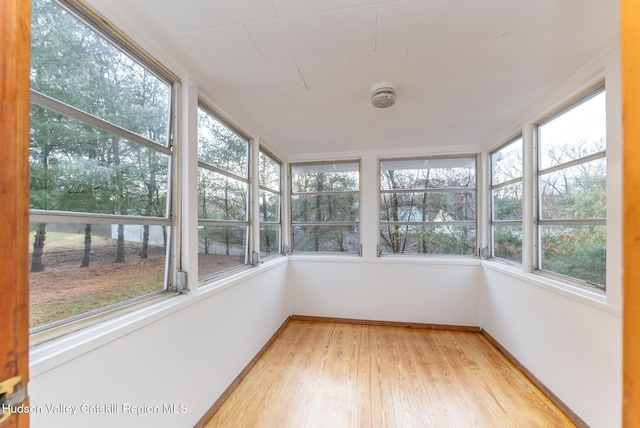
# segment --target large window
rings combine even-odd
[[[281,164],[265,152],[260,149],[259,156],[259,198],[260,232],[260,257],[264,258],[281,252]]]
[[[601,288],[605,287],[606,256],[606,98],[604,88],[600,86],[567,108],[537,125],[538,159],[538,196],[537,217],[538,269],[583,281]]]
[[[522,225],[523,187],[523,141],[521,137],[517,137],[491,154],[491,187],[492,239],[491,256],[519,263],[522,263],[522,239],[523,229]]]
[[[172,80],[110,34],[84,19],[81,9],[71,12],[60,3],[49,0],[33,0],[32,19],[30,162],[30,279],[31,327],[37,331],[117,306],[135,299],[164,291],[169,285],[169,255],[172,248],[171,185],[172,145],[171,136]]]
[[[291,198],[292,252],[327,252],[360,253],[359,232],[359,162],[296,164],[291,166]]]
[[[427,254],[450,255],[476,255],[476,156],[465,157],[439,157],[380,161],[380,254]]]
[[[201,278],[232,268],[244,265],[248,262],[249,194],[249,142],[215,116],[202,105],[198,110],[198,211],[199,255],[198,260],[199,274]]]

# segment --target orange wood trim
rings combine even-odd
[[[311,316],[299,315],[292,315],[290,319],[294,320],[320,322],[342,323],[364,325],[397,327],[423,329],[432,329],[458,331],[473,332],[481,332],[481,327],[469,326],[449,325],[439,324],[417,323],[407,322],[389,321],[369,320],[355,319]]]
[[[252,368],[281,333],[290,321],[292,317],[288,317],[284,322],[248,364],[232,382],[211,407],[194,426],[194,428],[204,428],[208,422],[234,391]]]
[[[621,0],[621,48],[623,115],[623,299],[624,303],[623,310],[623,426],[629,428],[640,428],[640,263],[640,201],[637,196],[640,192],[640,171],[637,167],[640,163],[640,0]]]
[[[514,365],[544,394],[579,428],[589,428],[589,426],[541,381],[531,372],[516,358],[503,346],[494,338],[483,329],[482,334],[488,341],[492,345],[510,361]]]
[[[2,241],[0,248],[0,258],[2,265],[0,272],[0,313],[2,317],[2,332],[0,336],[0,381],[18,375],[22,376],[25,386],[28,379],[28,233],[29,177],[28,155],[29,149],[29,80],[30,58],[30,11],[31,5],[29,0],[3,0],[0,5],[0,139],[3,143],[0,158],[0,234]],[[29,423],[28,414],[20,414],[9,419],[2,427],[27,427]]]

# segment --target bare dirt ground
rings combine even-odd
[[[46,270],[40,272],[30,273],[30,323],[32,328],[58,321],[80,314],[164,289],[165,253],[163,246],[149,246],[147,260],[140,257],[141,243],[125,242],[125,263],[115,263],[116,255],[116,240],[106,238],[93,238],[90,267],[80,267],[83,254],[83,235],[58,234],[48,233],[42,258]],[[200,258],[200,270],[203,274],[220,271],[244,262],[243,258],[222,255],[202,254]]]
[[[46,269],[41,272],[30,273],[31,328],[42,325],[163,289],[164,283],[164,269],[165,259],[163,247],[150,246],[147,260],[139,257],[140,244],[125,243],[125,263],[115,263],[116,253],[115,240],[100,238],[97,243],[92,243],[92,253],[90,266],[81,268],[82,248],[75,248],[55,242],[48,245],[45,240],[45,250],[42,258]]]

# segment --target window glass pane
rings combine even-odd
[[[522,220],[522,199],[523,195],[522,190],[522,182],[517,182],[497,188],[492,190],[493,200],[493,220],[501,221],[508,220]]]
[[[245,264],[245,258],[247,242],[247,226],[206,226],[202,225],[198,227],[199,243],[199,253],[198,257],[199,275],[200,277],[225,270],[236,266]]]
[[[380,226],[381,241],[380,248],[383,254],[427,254],[450,255],[476,255],[476,226],[472,225],[384,225]]]
[[[328,192],[358,191],[359,187],[359,167],[357,163],[340,163],[336,164],[298,165],[292,167],[292,191],[295,193]]]
[[[31,112],[30,155],[30,203],[32,209],[127,215],[154,216],[166,217],[167,213],[168,173],[170,161],[169,156],[141,145],[99,130],[76,120],[37,106],[32,106]]]
[[[476,201],[474,192],[431,192],[427,193],[381,193],[381,221],[400,221],[413,222],[417,221],[436,222],[463,221],[475,221],[476,212]]]
[[[165,289],[164,277],[168,238],[170,234],[170,228],[165,226],[142,225],[31,223],[30,230],[30,323],[32,328],[69,318],[154,292]]]
[[[198,109],[198,160],[241,177],[247,177],[248,147],[248,142],[237,134],[232,130],[202,109]]]
[[[603,288],[605,284],[606,274],[606,226],[576,226],[542,225],[540,229],[541,251],[541,264],[540,269],[574,278],[583,280]]]
[[[261,190],[260,191],[259,209],[260,213],[260,222],[280,222],[280,196],[276,194],[267,191]]]
[[[171,96],[171,86],[159,78],[88,26],[50,0],[34,0],[32,4],[31,88],[35,90],[163,145],[168,145]]]
[[[293,251],[304,252],[338,252],[357,253],[359,248],[359,234],[357,226],[316,225],[312,226],[294,225],[292,235]]]
[[[328,222],[333,221],[354,222],[358,221],[359,209],[358,195],[354,194],[326,194],[324,195],[294,195],[291,200],[292,220],[295,223],[318,222]]]
[[[475,188],[476,183],[475,170],[475,157],[470,157],[466,158],[435,158],[381,161],[380,165],[381,171],[381,190],[406,189],[464,188]]]
[[[198,173],[198,218],[203,219],[245,221],[247,213],[247,197],[248,187],[247,183],[207,170],[203,168],[199,168]]]
[[[260,255],[262,258],[281,253],[280,252],[281,232],[281,225],[266,225],[264,224],[260,226]]]
[[[493,257],[504,259],[515,262],[520,263],[522,262],[522,235],[523,233],[521,225],[505,225],[495,224],[493,227]]]
[[[540,161],[539,166],[541,170],[589,155],[606,150],[606,99],[605,92],[603,91],[558,117],[538,127],[540,150]]]
[[[281,168],[280,164],[261,151],[259,154],[259,182],[260,186],[265,187],[276,192],[280,192]]]
[[[606,219],[606,159],[602,158],[593,161],[580,164],[539,176],[539,187],[542,219]]]
[[[522,169],[523,165],[523,142],[522,138],[518,138],[518,139],[497,151],[491,154],[491,162],[492,184],[498,184],[515,179],[521,178],[523,175]]]

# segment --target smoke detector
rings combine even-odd
[[[386,108],[390,107],[394,105],[396,101],[396,95],[395,86],[391,83],[385,82],[381,82],[376,84],[372,86],[371,91],[371,102],[374,107],[379,108]]]

